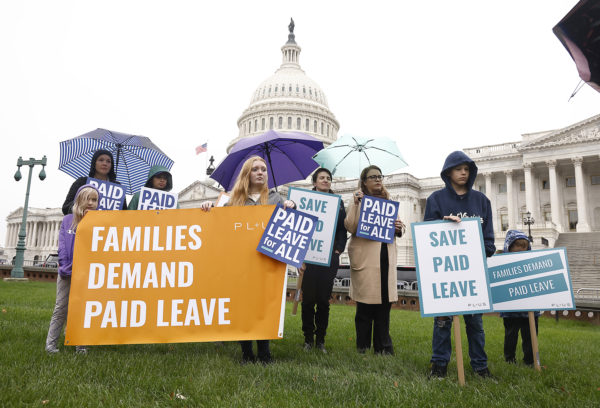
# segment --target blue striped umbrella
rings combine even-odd
[[[125,186],[127,194],[133,194],[141,189],[147,180],[148,172],[152,165],[162,165],[170,170],[174,162],[146,137],[126,134],[99,128],[93,131],[60,143],[60,154],[59,169],[73,177],[78,178],[89,174],[92,157],[97,149],[103,149],[111,152],[115,160],[115,170],[118,182]]]

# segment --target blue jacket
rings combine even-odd
[[[482,228],[485,251],[488,257],[492,256],[495,252],[493,225],[491,205],[489,199],[482,193],[472,189],[477,173],[477,167],[473,161],[467,155],[461,151],[454,151],[447,157],[441,172],[441,178],[445,182],[446,187],[431,194],[427,200],[424,218],[425,221],[440,220],[445,216],[456,215],[462,218],[471,217],[479,217],[482,222]],[[469,168],[469,178],[467,182],[468,192],[463,195],[458,195],[453,188],[448,175],[448,171],[454,167],[464,163],[468,164]]]

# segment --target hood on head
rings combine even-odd
[[[100,192],[96,187],[91,184],[85,184],[78,188],[78,189],[75,196],[75,200],[74,201],[76,200],[80,193],[84,188],[91,188],[95,190],[97,192],[98,196],[98,201],[99,203],[101,198],[101,194]]]
[[[469,168],[469,177],[467,182],[467,186],[468,190],[471,190],[477,175],[478,170],[476,165],[473,160],[468,157],[464,152],[460,151],[454,151],[448,155],[444,163],[443,168],[440,174],[441,177],[447,187],[453,190],[448,173],[451,169],[459,165],[464,163],[468,164]]]
[[[172,175],[166,167],[159,165],[155,165],[150,168],[147,181],[143,187],[152,188],[151,178],[159,174],[163,173],[167,175],[167,184],[164,191],[171,191],[173,185],[172,182]]]
[[[506,235],[503,252],[508,253],[509,251],[510,246],[518,239],[523,239],[527,240],[528,244],[528,250],[531,250],[531,244],[527,235],[524,233],[518,230],[509,230]]]
[[[115,165],[113,154],[109,150],[100,149],[94,152],[91,162],[89,177],[94,178],[96,172],[95,167],[97,159],[102,155],[106,155],[110,156],[111,160],[111,168],[108,174],[108,178],[110,182],[116,181],[116,175],[114,167]]]

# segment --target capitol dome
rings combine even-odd
[[[334,115],[329,109],[325,94],[316,82],[309,78],[301,68],[299,62],[300,46],[296,45],[294,33],[292,20],[287,43],[281,48],[283,59],[281,66],[273,75],[261,83],[252,95],[250,105],[243,113],[238,120],[239,136],[231,141],[227,149],[228,153],[234,144],[242,138],[263,133],[270,129],[281,131],[299,131],[315,137],[322,141],[326,146],[334,142],[337,138],[339,124]]]

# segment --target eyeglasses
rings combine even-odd
[[[368,176],[367,179],[374,181],[381,181],[386,177],[383,175],[370,175],[372,176]]]

